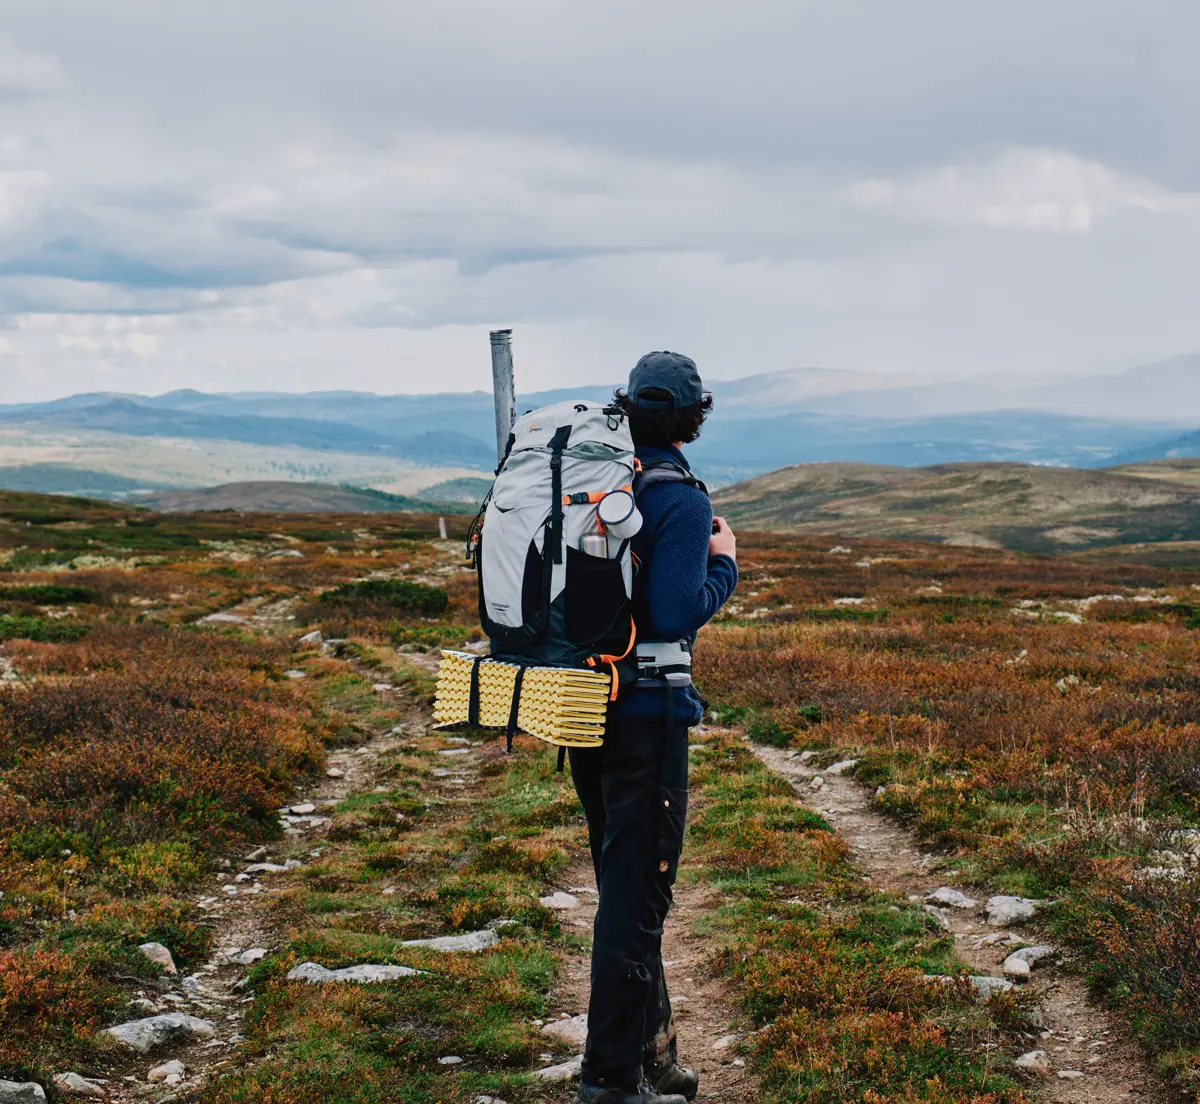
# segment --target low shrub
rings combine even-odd
[[[445,611],[450,597],[443,589],[399,579],[370,579],[363,581],[343,584],[322,594],[319,599],[319,603],[334,606],[382,606],[426,617],[438,617]]]

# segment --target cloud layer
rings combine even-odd
[[[197,7],[138,0],[15,2],[0,44],[0,402],[49,397],[78,390],[309,389],[445,390],[487,386],[487,327],[515,325],[519,382],[528,387],[617,377],[646,347],[686,348],[714,378],[813,364],[891,372],[1027,372],[1104,367],[1200,347],[1200,151],[1191,138],[1200,89],[1188,45],[1200,29],[1200,10],[1182,1],[1018,0],[994,11],[940,0],[719,4],[708,0],[553,4],[546,0],[383,5],[369,0],[219,0]]]

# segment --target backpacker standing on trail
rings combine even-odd
[[[547,740],[569,750],[574,780],[585,811],[600,894],[593,944],[589,1018],[578,1104],[684,1104],[697,1094],[698,1076],[676,1064],[675,1035],[661,959],[661,939],[682,847],[688,788],[687,729],[701,719],[702,703],[691,684],[691,651],[697,632],[727,601],[737,582],[735,537],[722,518],[714,522],[706,489],[692,475],[679,446],[696,439],[711,405],[693,361],[677,353],[655,352],[642,357],[612,404],[564,401],[526,413],[514,424],[491,492],[471,529],[467,550],[479,569],[479,619],[490,640],[491,657],[447,653],[440,676],[435,716],[442,722],[505,728],[510,739],[520,728]]]
[[[723,519],[714,519],[706,490],[692,475],[679,446],[695,440],[712,405],[692,359],[672,352],[653,352],[640,359],[615,403],[625,412],[642,470],[633,485],[643,523],[631,546],[639,567],[633,582],[632,611],[636,629],[639,678],[610,709],[602,747],[570,749],[571,772],[586,815],[599,892],[592,953],[588,1033],[577,1104],[679,1104],[696,1096],[699,1077],[676,1063],[675,1033],[661,956],[662,935],[683,843],[688,781],[688,728],[702,719],[701,700],[690,683],[691,650],[697,633],[731,596],[737,581],[735,536]]]

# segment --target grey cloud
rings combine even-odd
[[[605,369],[603,359],[666,343],[705,352],[726,376],[816,362],[868,369],[1004,370],[1164,353],[1200,345],[1189,292],[1199,279],[1200,151],[1191,138],[1200,92],[1192,57],[1200,10],[1183,0],[1016,0],[998,7],[940,0],[816,2],[685,0],[583,2],[458,0],[422,5],[353,0],[216,0],[199,6],[153,0],[9,0],[0,64],[0,310],[9,320],[2,387],[37,391],[47,364],[61,366],[63,382],[96,373],[109,383],[161,377],[170,385],[297,386],[332,370],[358,386],[427,387],[431,356],[474,380],[468,331],[507,321],[526,328],[528,367],[544,384]]]

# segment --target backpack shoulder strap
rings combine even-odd
[[[635,475],[633,481],[633,490],[635,497],[641,494],[642,490],[649,486],[661,483],[678,483],[695,487],[707,496],[709,492],[705,484],[685,468],[671,460],[665,459],[645,464]]]

